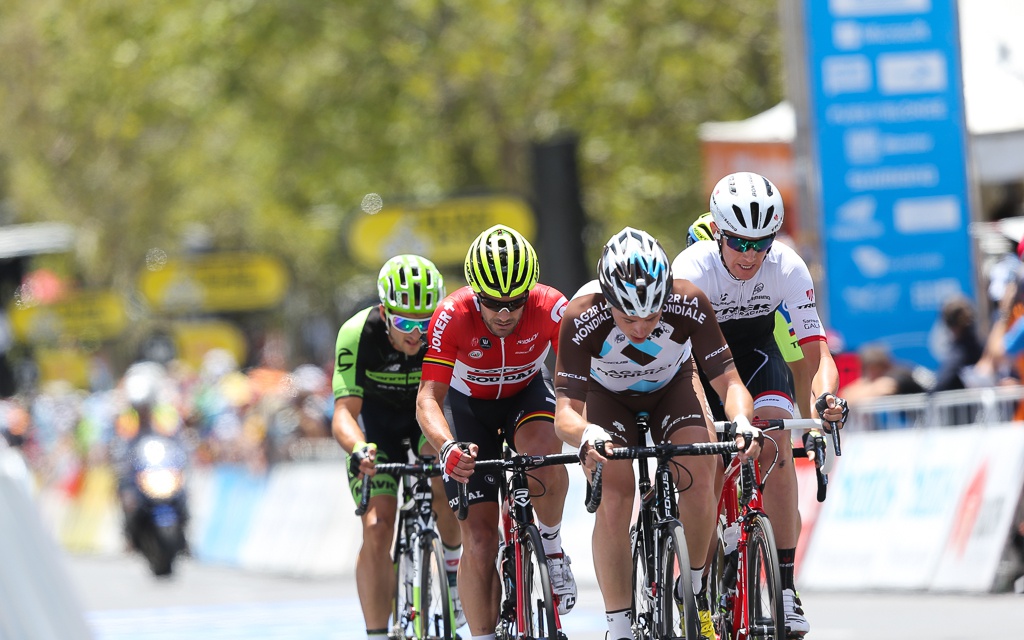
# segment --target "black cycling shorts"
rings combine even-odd
[[[792,373],[778,347],[773,335],[769,334],[764,341],[741,353],[733,352],[734,362],[741,379],[755,401],[755,418],[757,414],[758,398],[765,396],[780,396],[788,399],[791,405],[795,394]],[[712,388],[704,375],[701,377],[715,420],[720,421],[727,420],[722,402]]]
[[[524,423],[539,420],[554,423],[554,394],[549,381],[541,375],[537,375],[522,391],[513,396],[494,400],[476,399],[450,388],[447,395],[444,408],[445,416],[457,441],[476,443],[479,448],[477,460],[501,459],[505,442],[515,451],[514,436],[517,429]],[[496,471],[488,470],[472,474],[467,487],[470,505],[481,502],[498,502],[500,477]],[[455,509],[457,497],[457,482],[449,478],[444,484],[449,503]]]
[[[377,444],[376,462],[380,463],[409,461],[407,445],[403,441],[408,441],[418,452],[426,441],[413,413],[395,411],[390,407],[371,402],[364,402],[358,420],[363,429],[365,442]],[[397,496],[398,484],[396,477],[386,474],[376,474],[372,481],[370,498],[380,495]],[[353,497],[358,505],[360,498],[362,481],[348,472],[349,484]]]

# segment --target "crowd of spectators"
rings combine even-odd
[[[279,462],[318,459],[341,459],[342,452],[329,433],[333,402],[330,377],[325,367],[305,363],[291,370],[262,366],[242,370],[229,352],[217,349],[209,351],[197,371],[176,360],[165,364],[166,375],[157,408],[159,428],[177,434],[189,449],[192,465],[233,464],[243,466],[254,473],[264,473]],[[59,487],[74,495],[88,467],[110,464],[110,452],[117,440],[130,438],[137,427],[120,382],[108,390],[86,392],[63,382],[49,382],[30,396],[14,396],[0,400],[0,431],[10,445],[20,447],[40,486]]]

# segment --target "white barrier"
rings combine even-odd
[[[843,456],[817,522],[799,576],[800,587],[837,590],[898,589],[987,592],[992,590],[1024,482],[1024,428],[1018,423],[990,426],[920,429],[858,433],[845,440]]]
[[[31,478],[19,452],[8,449],[0,438],[0,529],[3,533],[3,541],[0,545],[0,640],[74,640],[91,638],[91,634],[61,562],[61,552],[42,523],[31,494]]]

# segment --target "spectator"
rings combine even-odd
[[[948,351],[942,361],[936,377],[936,382],[930,391],[941,391],[967,388],[961,373],[965,368],[974,366],[981,358],[984,349],[977,333],[975,312],[969,300],[962,296],[957,296],[944,303],[941,312],[941,319],[950,336]]]
[[[884,396],[908,394],[925,392],[926,388],[918,380],[921,376],[909,367],[894,362],[888,347],[881,343],[871,343],[860,347],[859,354],[861,365],[861,375],[843,388],[844,397],[849,401],[861,400]]]

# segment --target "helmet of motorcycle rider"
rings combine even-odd
[[[716,224],[721,232],[749,239],[764,238],[776,234],[783,224],[784,210],[782,198],[776,186],[767,178],[761,175],[749,172],[738,172],[726,176],[717,183],[710,198],[710,211]]]
[[[442,275],[432,261],[418,255],[404,254],[389,259],[382,267],[379,273],[377,286],[380,301],[388,312],[395,313],[429,314],[433,312],[445,295],[445,287]]]
[[[130,405],[135,409],[146,408],[152,408],[158,401],[165,376],[164,368],[157,363],[147,361],[137,363],[130,366],[124,375],[123,381],[125,396]]]

